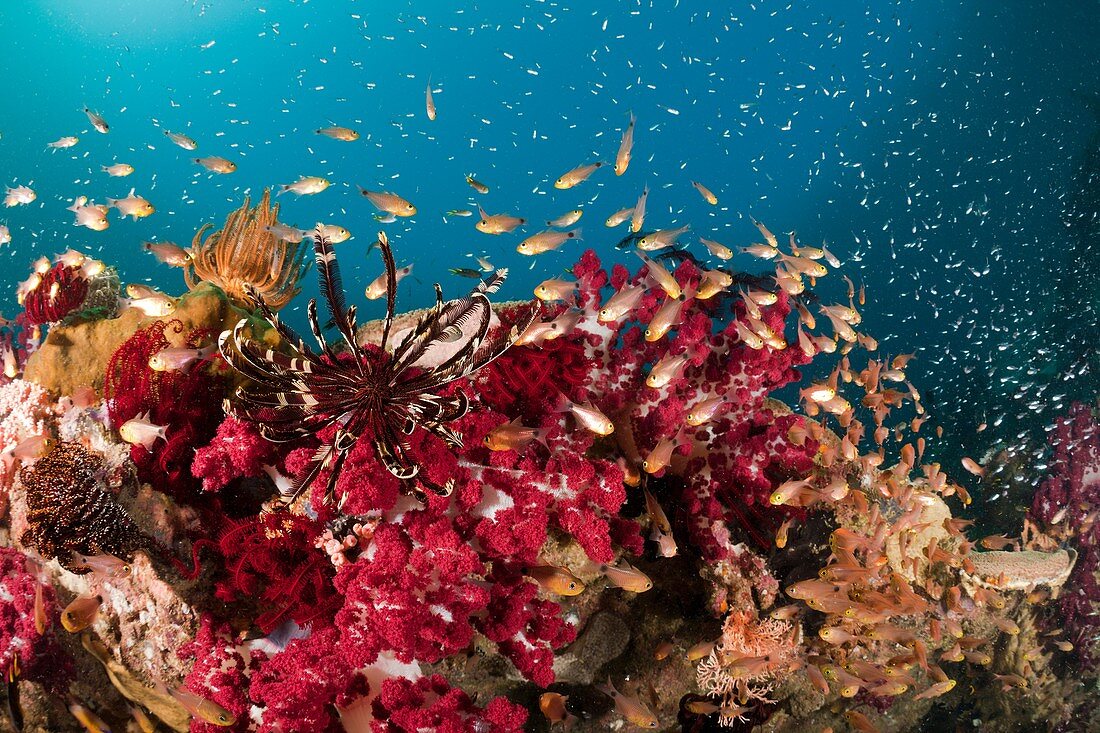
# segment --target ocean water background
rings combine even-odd
[[[691,2],[209,2],[100,0],[92,3],[10,2],[1,4],[0,180],[36,189],[36,203],[0,212],[14,239],[0,250],[0,313],[15,313],[14,289],[34,258],[76,247],[117,266],[124,282],[145,281],[176,294],[184,288],[180,273],[141,251],[145,239],[187,244],[202,223],[220,224],[244,197],[307,175],[325,176],[335,185],[316,196],[281,195],[281,220],[306,228],[319,221],[346,226],[355,238],[338,246],[346,284],[364,319],[382,315],[382,303],[364,303],[361,290],[382,271],[378,254],[363,254],[379,229],[386,229],[401,263],[416,267],[399,288],[400,309],[429,305],[435,280],[456,297],[472,284],[447,268],[476,267],[475,254],[512,270],[502,297],[523,299],[542,279],[561,275],[586,246],[611,259],[633,260],[612,247],[626,231],[605,229],[603,219],[651,187],[647,228],[692,224],[692,251],[703,256],[698,234],[737,247],[759,239],[748,215],[809,244],[825,243],[846,262],[842,272],[868,287],[864,324],[888,353],[917,352],[909,371],[946,436],[937,449],[947,458],[1013,445],[1035,450],[1045,426],[1074,399],[1094,400],[1098,289],[1095,259],[1097,179],[1080,168],[1097,149],[1097,15],[1087,4],[1002,2],[735,3],[732,10]],[[112,215],[108,231],[76,228],[67,207],[75,196],[122,197],[133,187],[157,206],[156,214],[136,222]],[[546,219],[583,207],[584,241],[532,259],[516,254],[515,245]],[[638,116],[634,161],[622,178],[605,169],[574,190],[556,191],[553,180],[579,163],[612,159],[631,110]],[[495,237],[474,231],[474,218],[444,218],[443,211],[477,206],[530,219],[523,232]],[[416,217],[381,226],[355,186],[398,192],[420,208]],[[223,155],[240,166],[231,176],[211,175],[190,160],[197,155]],[[330,122],[357,129],[361,140],[345,144],[313,133]],[[311,277],[286,317],[299,325],[316,285]],[[96,134],[81,111],[85,104],[107,117],[110,134]],[[826,301],[843,297],[843,281],[831,275],[817,285]],[[163,131],[183,132],[199,142],[195,154],[174,146]],[[430,78],[439,112],[434,123],[424,113],[424,89]],[[127,162],[137,169],[129,178],[109,178],[100,167]],[[692,179],[706,183],[720,199],[712,208],[691,188]],[[67,134],[81,137],[73,149],[49,152],[44,145]],[[756,273],[768,265],[739,254],[732,266]],[[479,197],[463,181],[472,172],[493,190]]]

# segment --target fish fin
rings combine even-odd
[[[570,239],[583,240],[582,232],[582,228],[579,227],[572,230],[567,233]]]
[[[595,685],[596,689],[614,699],[617,697],[618,693],[609,676],[606,682]]]

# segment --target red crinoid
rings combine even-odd
[[[58,322],[71,313],[79,309],[84,302],[89,290],[88,280],[81,269],[58,262],[51,267],[42,277],[37,287],[25,294],[24,305],[28,325],[38,325]]]
[[[266,513],[231,524],[218,543],[218,549],[224,558],[228,579],[218,585],[217,595],[223,600],[231,602],[243,597],[255,599],[266,609],[256,620],[256,625],[266,633],[270,633],[289,617],[302,627],[321,617],[332,616],[341,602],[331,582],[335,571],[325,555],[313,548],[313,539],[322,531],[319,523],[307,517],[286,512]]]
[[[104,393],[111,423],[116,429],[139,414],[148,413],[150,422],[168,427],[166,441],[154,443],[151,451],[140,445],[132,445],[131,456],[138,468],[140,478],[158,490],[178,496],[181,489],[196,485],[190,470],[196,448],[210,442],[217,429],[222,412],[210,406],[220,404],[224,396],[224,383],[206,369],[196,368],[185,374],[180,371],[156,371],[149,366],[149,358],[172,345],[166,335],[166,331],[182,335],[184,325],[178,320],[156,322],[137,332],[121,345],[111,357],[105,374]],[[187,335],[186,347],[195,348],[209,344],[217,335],[211,330],[196,330]]]
[[[504,414],[531,419],[541,415],[560,400],[560,393],[571,394],[574,388],[586,383],[593,368],[593,360],[585,354],[584,342],[578,339],[560,338],[547,341],[539,347],[514,346],[475,376],[480,402],[488,408]]]

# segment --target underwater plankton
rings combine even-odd
[[[377,456],[394,476],[410,482],[420,474],[420,466],[409,454],[408,436],[421,426],[455,449],[462,446],[462,436],[446,424],[464,416],[471,404],[461,390],[445,397],[435,393],[442,388],[481,369],[505,352],[540,314],[536,300],[511,328],[489,335],[492,307],[488,297],[502,285],[508,270],[498,269],[462,299],[445,302],[436,283],[436,303],[391,351],[389,341],[395,315],[396,269],[393,254],[385,234],[380,232],[377,241],[385,262],[387,306],[380,351],[367,351],[356,338],[356,308],[346,306],[335,253],[329,240],[316,232],[314,244],[319,280],[333,320],[346,346],[346,357],[323,337],[314,298],[309,301],[308,317],[320,354],[306,346],[303,339],[278,319],[261,292],[246,284],[245,292],[266,320],[282,336],[293,355],[266,348],[243,336],[248,320],[242,320],[219,338],[222,356],[253,383],[238,389],[230,406],[233,415],[256,424],[262,436],[274,442],[286,442],[313,435],[329,426],[338,425],[331,443],[322,445],[295,484],[291,503],[327,468],[331,468],[325,498],[331,502],[342,464],[360,437],[370,435]],[[466,339],[454,354],[436,366],[424,367],[417,362],[435,344],[456,342]],[[418,482],[442,496],[451,493],[451,481],[441,486],[421,476]]]

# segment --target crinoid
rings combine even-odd
[[[246,292],[260,312],[288,344],[291,355],[268,349],[244,337],[245,319],[220,337],[222,356],[253,383],[239,389],[229,407],[237,417],[255,423],[263,436],[274,442],[286,442],[318,433],[328,426],[337,425],[332,441],[322,445],[298,481],[289,503],[302,493],[325,468],[330,468],[325,499],[331,502],[342,463],[361,436],[369,435],[377,456],[394,476],[409,482],[418,477],[420,466],[411,455],[407,437],[421,426],[453,449],[461,447],[463,437],[447,425],[467,413],[470,401],[460,390],[443,397],[438,390],[477,371],[504,353],[540,313],[537,300],[509,329],[501,329],[488,339],[492,307],[487,296],[499,289],[508,271],[499,269],[462,299],[445,302],[439,285],[435,284],[436,302],[391,351],[389,341],[395,315],[396,267],[386,234],[379,232],[378,244],[386,265],[387,303],[380,351],[366,350],[356,339],[355,306],[346,307],[335,253],[329,241],[318,232],[313,237],[320,284],[334,323],[349,351],[341,356],[322,334],[314,298],[309,301],[307,316],[322,353],[313,352],[296,333],[280,321],[259,292],[246,286]],[[433,367],[420,366],[417,361],[435,344],[455,342],[466,340],[450,357]],[[439,485],[420,475],[418,483],[443,496],[450,494],[451,482]]]
[[[132,518],[107,489],[102,477],[104,462],[101,456],[75,443],[62,442],[30,466],[23,468],[20,477],[27,493],[27,529],[20,538],[23,545],[36,549],[44,557],[57,559],[62,565],[76,573],[88,572],[84,569],[70,567],[73,552],[89,555],[108,553],[129,559],[135,550],[155,551],[159,549],[137,526]]]
[[[212,233],[203,240],[203,234],[213,225],[205,224],[194,236],[191,249],[192,259],[184,269],[184,277],[189,288],[194,289],[201,280],[217,285],[234,301],[245,306],[248,302],[245,289],[250,286],[262,295],[271,310],[281,310],[299,291],[297,284],[304,271],[303,264],[309,250],[301,242],[289,243],[282,240],[267,228],[278,223],[279,204],[270,205],[270,190],[265,189],[259,203],[251,209],[248,196],[240,208],[230,213],[223,228]]]

